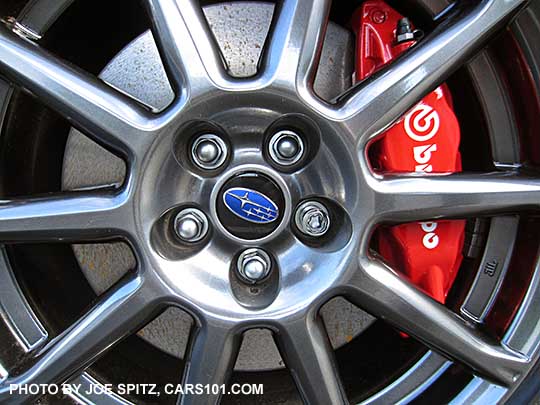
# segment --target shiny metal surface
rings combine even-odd
[[[298,162],[302,157],[305,149],[303,139],[296,133],[289,130],[282,130],[273,135],[269,143],[269,155],[278,164],[286,166],[292,165]]]
[[[41,36],[30,28],[27,27],[18,21],[13,17],[9,17],[2,20],[1,21],[9,27],[15,33],[28,40],[37,41],[41,39]]]
[[[212,134],[203,134],[194,140],[191,150],[192,159],[197,165],[203,169],[216,169],[223,165],[228,155],[228,148],[226,144],[219,136]]]
[[[268,254],[264,250],[257,248],[250,248],[242,252],[239,256],[237,262],[237,271],[242,279],[251,284],[258,283],[267,277],[272,269],[272,262]]]
[[[329,212],[324,205],[316,201],[305,201],[296,209],[295,218],[295,224],[301,232],[309,236],[316,237],[324,236],[329,229],[331,224]]]
[[[0,383],[0,401],[7,403],[31,399],[8,396],[9,384],[60,382],[78,374],[118,341],[141,328],[168,305],[179,306],[196,319],[183,382],[196,384],[225,383],[232,371],[243,331],[262,326],[270,328],[306,403],[342,403],[347,401],[329,341],[317,312],[329,298],[341,295],[413,336],[446,357],[470,367],[476,373],[502,386],[511,387],[527,372],[537,348],[532,341],[495,341],[474,325],[423,294],[369,252],[369,237],[378,223],[510,213],[540,209],[540,180],[517,173],[475,174],[420,177],[409,175],[389,177],[374,175],[367,164],[365,149],[371,140],[460,65],[500,26],[510,19],[525,2],[521,0],[487,0],[463,3],[440,26],[410,53],[333,104],[321,100],[313,93],[313,80],[324,37],[330,2],[323,0],[285,0],[280,9],[257,75],[242,80],[229,75],[200,9],[194,1],[147,0],[155,35],[177,96],[163,112],[154,111],[0,27],[0,75],[34,93],[90,137],[127,160],[127,178],[119,188],[60,193],[52,196],[11,199],[0,202],[0,241],[92,241],[121,237],[133,246],[138,267],[101,297],[96,305],[64,332],[34,353],[35,364]],[[284,221],[269,238],[257,241],[275,256],[281,270],[279,290],[273,302],[252,309],[241,305],[230,291],[229,269],[233,253],[249,243],[235,238],[220,228],[213,209],[221,184],[231,174],[247,168],[269,174],[285,192],[287,210]],[[310,117],[324,135],[319,153],[302,172],[284,175],[266,167],[255,137],[242,136],[246,128],[267,127],[277,116],[292,112]],[[172,153],[178,133],[185,122],[202,117],[231,131],[235,152],[227,171],[214,178],[201,178],[185,168]],[[351,237],[331,252],[300,244],[290,229],[291,203],[311,194],[335,200],[353,220]],[[201,204],[217,231],[203,249],[179,260],[161,256],[152,238],[152,228],[166,211],[189,202]],[[184,396],[178,399],[181,404],[215,403],[218,397]],[[185,194],[186,186],[197,193]],[[326,165],[336,170],[318,170]]]
[[[299,147],[298,143],[292,138],[288,137],[290,138],[281,139],[279,143],[277,145],[276,149],[278,153],[281,157],[288,158],[294,157],[297,154]]]
[[[194,208],[186,208],[179,212],[175,218],[174,223],[174,228],[177,235],[181,240],[190,243],[198,242],[207,235],[209,226],[207,216],[201,211]]]

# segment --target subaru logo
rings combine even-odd
[[[273,222],[278,218],[279,212],[278,206],[273,201],[263,194],[257,191],[241,187],[235,187],[227,190],[223,195],[223,200],[226,207],[235,215],[247,221],[255,223],[264,224]]]

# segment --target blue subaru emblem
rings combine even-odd
[[[273,201],[263,194],[257,191],[241,187],[235,187],[227,190],[223,195],[223,200],[227,208],[235,215],[247,221],[255,223],[264,224],[273,222],[278,218],[279,212],[278,206]]]

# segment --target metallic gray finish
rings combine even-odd
[[[209,227],[208,220],[205,214],[198,209],[192,208],[186,208],[179,212],[175,218],[174,223],[174,228],[177,235],[181,240],[190,243],[198,242],[207,235]]]
[[[310,313],[306,317],[290,318],[286,325],[279,326],[275,336],[278,345],[292,376],[296,382],[301,395],[306,404],[338,404],[347,402],[345,393],[340,379],[334,354],[328,339],[327,333],[321,320],[316,314]]]
[[[174,0],[147,0],[148,10],[152,17],[153,30],[169,76],[173,83],[173,88],[182,89],[182,97],[189,97],[195,95],[204,88],[213,87],[213,83],[218,83],[220,77],[226,77],[226,72],[217,46],[203,14],[196,1],[192,0],[185,0],[180,3]]]
[[[480,374],[499,384],[508,386],[513,384],[526,372],[529,361],[528,356],[518,353],[504,344],[493,341],[489,336],[482,333],[472,324],[424,294],[385,265],[373,259],[360,260],[361,271],[356,273],[350,281],[351,286],[345,292],[347,298],[352,302],[381,317],[401,330],[414,336],[430,347],[436,348],[441,354],[466,364]]]
[[[227,383],[229,377],[232,372],[240,346],[240,331],[231,329],[220,323],[209,322],[199,326],[193,336],[182,381],[183,384],[217,384],[219,385]],[[182,405],[193,405],[214,404],[218,402],[220,396],[214,395],[186,395],[180,397],[178,403]]]
[[[295,217],[295,223],[298,229],[307,236],[316,237],[321,237],[330,229],[330,216],[326,207],[322,204],[316,201],[304,201],[296,210]]]
[[[218,147],[212,142],[207,141],[200,143],[196,149],[196,154],[197,158],[203,162],[210,162],[215,160],[219,156],[220,152]]]
[[[48,29],[73,2],[75,0],[31,0],[26,3],[24,8],[17,17],[18,21],[29,29],[42,36]]]
[[[257,62],[272,16],[273,4],[254,2],[221,3],[203,9],[233,75],[237,77],[246,77],[257,71]],[[151,33],[146,32],[131,43],[110,62],[99,76],[113,87],[121,90],[157,111],[161,111],[173,101],[174,95],[167,80],[160,57]],[[102,148],[74,128],[68,140],[64,159],[63,186],[66,190],[90,187],[105,184],[121,184],[125,175],[125,166],[123,161]],[[353,46],[349,32],[331,22],[327,30],[320,63],[314,85],[315,90],[325,99],[330,99],[350,86]],[[84,274],[96,293],[100,294],[123,274],[135,267],[135,258],[125,243],[85,244],[74,245],[74,252]],[[137,334],[160,349],[179,358],[183,358],[192,321],[188,314],[176,308],[170,308]],[[369,315],[338,296],[322,307],[321,311],[333,348],[341,347],[368,327],[375,319]],[[242,346],[235,368],[239,370],[265,370],[285,367],[268,330],[250,330],[244,334]]]
[[[293,140],[295,139],[290,138],[286,138],[280,140],[276,147],[276,150],[280,157],[286,158],[290,158],[294,157],[297,153],[299,148],[298,143]]]
[[[511,104],[508,100],[510,96],[507,92],[503,91],[503,86],[501,78],[498,74],[495,62],[487,51],[482,51],[467,65],[467,69],[470,73],[477,95],[483,95],[479,101],[482,104],[484,113],[486,117],[485,121],[490,135],[490,140],[493,159],[497,165],[515,165],[519,163],[520,159],[518,129],[517,124],[513,117],[514,112],[511,109]],[[477,90],[482,89],[482,92]]]
[[[204,169],[210,170],[219,168],[226,161],[228,154],[228,148],[225,142],[219,137],[213,134],[203,134],[194,140],[191,151],[192,158],[196,165]]]
[[[4,403],[19,403],[24,399],[28,400],[30,397],[23,398],[9,394],[9,384],[26,384],[35,383],[44,384],[65,381],[76,373],[81,372],[113,344],[136,331],[143,326],[156,315],[160,308],[159,299],[141,276],[127,278],[121,281],[110,291],[100,298],[99,303],[61,335],[52,340],[35,354],[36,363],[20,375],[11,377],[4,381],[0,387],[0,400]]]
[[[240,277],[248,283],[255,284],[261,281],[267,277],[272,269],[272,262],[268,254],[263,250],[259,248],[250,248],[242,252],[237,259],[237,270]]]
[[[95,191],[91,192],[70,192],[46,197],[27,199],[16,199],[8,201],[0,201],[0,239],[5,242],[58,241],[78,241],[108,239],[122,235],[124,226],[122,220],[130,220],[125,217],[123,208],[127,203],[127,197],[125,192],[119,193]]]
[[[414,365],[395,381],[374,395],[362,402],[361,405],[376,404],[405,404],[411,402],[426,389],[430,387],[449,367],[452,363],[436,353],[429,351]]]
[[[22,347],[28,350],[33,350],[44,343],[48,337],[47,332],[38,320],[34,313],[30,310],[29,305],[22,292],[17,282],[13,273],[6,271],[8,260],[7,254],[3,246],[0,250],[0,278],[0,297],[4,297],[0,301],[0,314],[12,330],[17,331],[13,334],[20,342]]]
[[[82,375],[69,381],[72,384],[80,384],[81,388],[80,392],[72,393],[70,396],[82,404],[103,405],[133,405],[133,402],[130,401],[113,392],[107,392],[106,394],[102,394],[99,390],[99,388],[104,388],[102,384],[93,377],[87,373],[83,373]],[[98,390],[94,389],[98,387]]]
[[[285,0],[281,7],[257,76],[243,80],[229,77],[201,10],[194,1],[149,0],[149,9],[159,45],[178,97],[164,112],[155,114],[103,83],[63,63],[4,28],[0,28],[0,73],[31,91],[103,145],[112,148],[128,160],[127,180],[120,190],[109,195],[59,196],[42,199],[5,201],[0,207],[0,241],[101,239],[117,236],[127,239],[135,250],[138,266],[136,273],[104,295],[93,309],[36,354],[36,363],[18,376],[11,376],[0,384],[0,401],[20,401],[6,395],[10,383],[38,383],[61,382],[79,373],[112,345],[145,325],[166,303],[177,305],[193,315],[197,323],[183,383],[226,383],[235,362],[242,331],[263,325],[273,329],[282,354],[306,402],[340,404],[346,401],[329,341],[316,313],[323,304],[336,295],[346,295],[352,302],[419,339],[435,351],[464,364],[495,382],[511,387],[529,369],[532,353],[521,354],[503,342],[495,342],[465,320],[431,299],[371,255],[367,246],[375,224],[436,218],[485,215],[539,208],[540,181],[515,174],[380,177],[369,171],[364,146],[457,67],[501,24],[513,16],[524,0],[482,0],[477,6],[459,9],[429,37],[393,65],[362,84],[333,106],[313,96],[313,81],[324,38],[330,2],[322,0]],[[214,182],[186,173],[180,179],[169,174],[179,165],[172,153],[175,135],[183,123],[201,116],[229,123],[246,115],[265,123],[290,110],[308,115],[325,134],[318,157],[301,173],[283,176],[267,168],[258,150],[244,140],[228,171]],[[231,174],[248,169],[268,173],[284,191],[287,207],[282,225],[269,237],[254,243],[266,243],[280,264],[280,288],[274,300],[265,307],[245,308],[231,295],[227,269],[231,259],[231,246],[238,248],[249,243],[230,236],[217,222],[214,203],[221,185]],[[151,239],[151,228],[163,213],[183,202],[185,181],[202,201],[217,229],[216,235],[200,253],[180,261],[165,258],[156,251]],[[292,195],[297,198],[318,193],[335,200],[354,218],[351,237],[330,253],[299,244],[289,230]],[[219,398],[197,396],[180,398],[181,404],[214,403]],[[330,161],[336,172],[315,175],[320,164]],[[75,209],[80,203],[82,215]]]
[[[511,260],[519,224],[519,217],[496,217],[491,219],[491,224],[485,251],[480,264],[478,272],[469,292],[461,307],[461,313],[476,322],[483,322],[495,301],[507,272]]]
[[[5,19],[0,21],[4,23],[8,27],[16,34],[22,37],[22,38],[34,41],[37,41],[41,39],[41,36],[37,33],[33,31],[29,28],[22,24],[13,17],[9,17]]]
[[[438,175],[423,177],[415,175],[405,176],[386,176],[380,179],[369,179],[372,188],[375,192],[376,210],[377,219],[384,222],[408,222],[425,219],[470,217],[511,213],[519,211],[536,210],[540,207],[540,179],[512,172],[495,172],[493,173]]]
[[[0,69],[7,78],[29,90],[36,96],[47,100],[50,107],[56,110],[75,126],[91,136],[99,143],[112,148],[125,156],[129,155],[133,158],[142,151],[141,147],[148,144],[151,138],[149,134],[158,126],[161,119],[152,118],[151,114],[131,99],[119,93],[95,78],[77,69],[62,62],[33,44],[12,33],[4,26],[0,24]]]
[[[282,130],[273,135],[269,141],[268,150],[270,157],[278,164],[288,166],[295,164],[302,158],[305,149],[303,140],[299,135],[292,131],[288,130]]]

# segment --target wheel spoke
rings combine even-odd
[[[499,343],[478,331],[475,327],[445,307],[421,292],[381,262],[363,258],[362,269],[355,274],[346,293],[347,298],[360,307],[388,322],[405,332],[415,337],[434,350],[452,359],[467,365],[481,375],[499,384],[509,386],[521,375],[525,372],[528,362],[526,357]]]
[[[540,179],[512,173],[488,173],[486,174],[462,174],[421,176],[388,176],[381,180],[373,180],[372,185],[376,192],[376,220],[380,222],[409,222],[428,219],[449,218],[460,218],[507,213],[514,213],[522,211],[540,209]]]
[[[183,379],[183,384],[203,384],[201,385],[212,384],[221,385],[227,383],[233,370],[240,346],[241,340],[241,335],[227,326],[223,326],[207,323],[197,328],[193,334],[191,341],[190,349],[186,363]],[[182,405],[190,405],[217,404],[220,398],[220,395],[190,395],[186,394],[179,398],[178,403]]]
[[[284,0],[278,10],[278,16],[275,23],[271,29],[267,49],[263,57],[262,74],[266,76],[275,76],[287,83],[293,83],[302,88],[306,88],[313,81],[317,68],[326,29],[331,0]]]
[[[510,20],[521,7],[526,4],[526,0],[511,0],[507,1],[491,0],[484,0],[476,2],[460,1],[434,31],[397,61],[360,84],[343,98],[335,118],[348,121],[350,128],[367,142],[371,137],[380,133],[401,116],[424,96],[447,78],[455,70],[467,61],[493,34],[497,29]]]
[[[96,360],[107,350],[122,339],[136,332],[156,316],[157,312],[161,307],[161,302],[156,294],[147,285],[141,276],[130,275],[123,279],[100,299],[95,307],[87,313],[68,329],[53,340],[37,353],[35,363],[26,371],[18,376],[8,378],[0,386],[0,402],[5,403],[13,402],[18,403],[29,401],[29,397],[22,398],[8,393],[10,384],[60,384],[82,371]]]
[[[227,75],[218,46],[209,27],[198,1],[194,0],[148,0],[149,13],[153,24],[155,36],[170,77],[178,90],[187,87],[193,92],[200,87],[206,87],[212,82],[217,83],[226,79]]]
[[[316,315],[289,323],[280,328],[276,336],[277,343],[281,353],[296,383],[305,403],[338,404],[347,403],[347,399],[342,385],[334,355],[329,339],[321,319]]]
[[[25,242],[48,241],[76,242],[101,240],[120,236],[125,234],[126,223],[129,221],[128,210],[124,209],[126,202],[124,194],[77,192],[68,192],[46,197],[0,201],[0,242]]]
[[[147,143],[150,137],[143,134],[153,128],[152,115],[141,107],[138,103],[97,79],[77,69],[62,62],[36,45],[18,37],[0,23],[0,74],[4,74],[9,79],[33,93],[48,106],[54,109],[74,125],[103,145],[113,149],[125,156],[138,152],[138,148]]]

